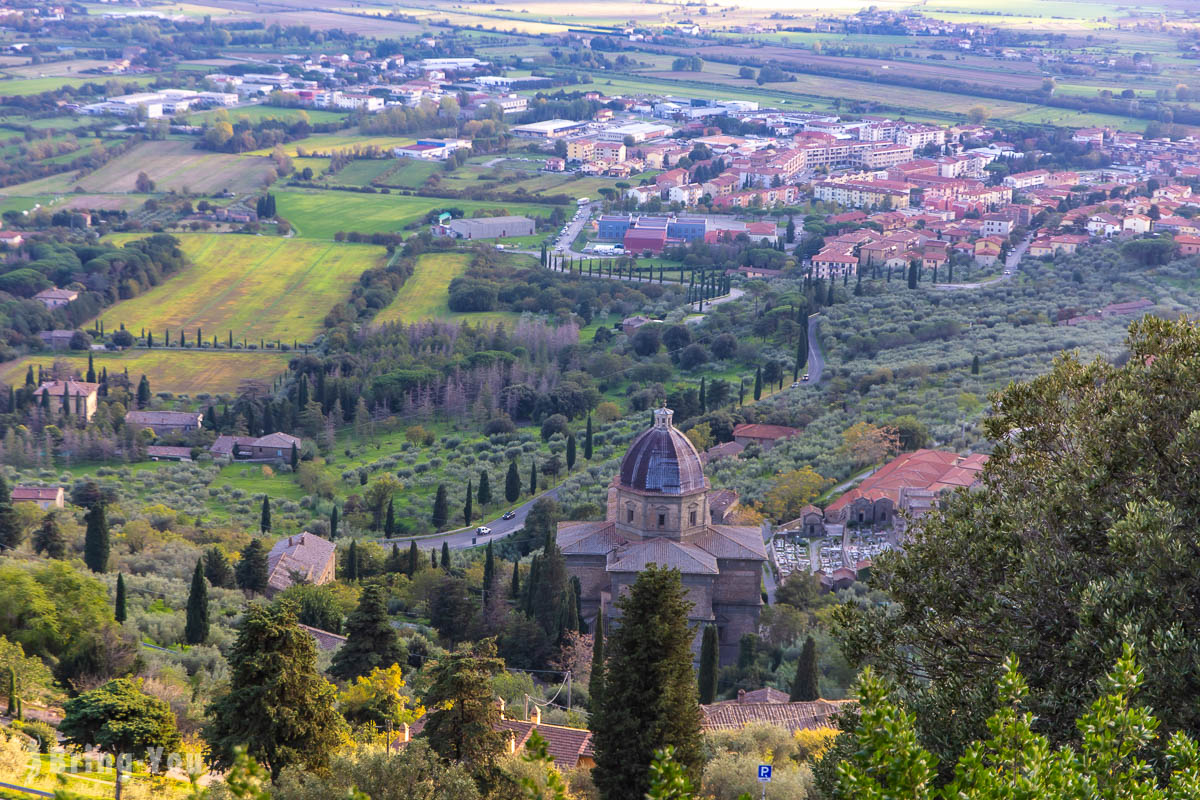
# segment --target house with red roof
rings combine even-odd
[[[798,435],[801,430],[786,426],[752,423],[744,423],[736,426],[733,431],[734,441],[744,447],[757,443],[762,451],[770,450],[778,441]]]

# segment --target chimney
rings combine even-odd
[[[514,754],[516,751],[516,741],[515,734],[511,731],[509,731],[508,740],[508,750],[510,754]]]
[[[532,712],[530,721],[536,726],[541,724],[541,711],[539,706],[534,705]]]
[[[744,704],[746,701],[746,691],[743,689],[739,689],[737,696],[737,702],[740,704]]]
[[[289,536],[288,541],[288,545],[289,547],[293,545],[293,540],[291,536]]]
[[[498,698],[498,703],[500,715],[501,720],[505,719],[506,705],[506,701],[502,698]]]
[[[402,723],[400,731],[400,736],[399,741],[402,743],[409,743],[411,739],[410,727],[408,723]]]

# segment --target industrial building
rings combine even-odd
[[[535,224],[532,219],[521,216],[501,216],[467,219],[453,219],[434,226],[434,234],[463,239],[491,239],[518,236],[526,236],[534,234]]]

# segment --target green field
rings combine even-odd
[[[146,374],[153,390],[193,395],[204,392],[212,394],[235,393],[240,380],[257,379],[269,382],[287,369],[289,354],[273,351],[222,351],[204,352],[155,348],[151,350],[137,349],[120,352],[94,353],[94,362],[97,372],[105,366],[112,375],[126,370],[135,380],[142,374]],[[82,375],[86,373],[88,357],[78,353],[54,353],[26,357],[0,366],[0,382],[15,385],[23,383],[28,366],[32,364],[36,375],[38,365],[49,369],[55,361],[66,361]]]
[[[296,156],[299,149],[311,154],[315,153],[326,154],[370,147],[376,147],[389,150],[396,147],[410,145],[417,141],[411,137],[337,135],[317,135],[289,142],[281,147],[289,156]],[[274,148],[265,148],[257,151],[249,151],[246,155],[270,155]]]
[[[127,76],[95,75],[77,75],[52,77],[4,80],[0,81],[0,98],[31,95],[60,89],[66,86],[76,87],[86,83],[104,84],[108,81],[115,79],[124,84],[132,84],[145,85],[153,82],[159,76],[149,75]]]
[[[430,209],[460,208],[468,215],[479,209],[506,209],[510,214],[546,217],[550,211],[548,207],[534,204],[489,202],[376,194],[362,194],[340,191],[279,191],[276,196],[278,214],[296,226],[298,235],[305,238],[330,239],[339,231],[354,231],[366,233],[397,233],[407,225],[422,219]]]
[[[290,122],[305,118],[314,123],[340,122],[346,119],[346,113],[315,109],[286,108],[264,105],[248,105],[242,107],[210,110],[188,116],[188,124],[196,125],[211,122],[221,110],[226,112],[232,123],[244,118],[254,123],[270,119]]]
[[[159,337],[165,329],[187,329],[191,337],[199,326],[207,338],[215,335],[223,341],[231,330],[235,339],[257,340],[307,341],[320,331],[323,318],[334,304],[345,297],[362,272],[381,263],[385,252],[380,247],[229,234],[178,234],[184,251],[195,265],[136,298],[119,303],[101,316],[107,330],[123,325],[134,332],[147,327]],[[127,241],[136,235],[113,236],[115,242]]]
[[[370,185],[371,181],[386,173],[397,166],[397,159],[356,159],[348,164],[336,173],[328,177],[331,183],[344,185],[365,186]]]
[[[420,256],[413,274],[404,284],[391,304],[376,316],[375,323],[401,322],[413,322],[424,319],[467,320],[474,322],[512,321],[516,315],[506,312],[460,313],[450,311],[448,307],[448,288],[452,280],[466,271],[470,261],[469,253],[431,253]]]

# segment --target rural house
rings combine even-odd
[[[753,423],[744,423],[736,426],[733,431],[734,441],[745,447],[751,444],[758,444],[763,451],[771,449],[778,441],[798,435],[801,430],[785,426]]]
[[[78,298],[78,292],[73,290],[52,288],[41,291],[34,295],[33,299],[39,301],[48,309],[58,308],[64,306]]]
[[[737,700],[727,700],[700,706],[702,714],[701,728],[706,732],[725,730],[739,730],[751,724],[768,724],[784,728],[793,735],[798,730],[835,727],[833,717],[846,705],[847,701],[790,701],[787,693],[773,688],[767,688],[748,692],[739,689]]]
[[[45,345],[53,350],[65,350],[70,348],[71,341],[75,334],[75,330],[63,329],[56,329],[52,330],[46,330],[38,332],[38,336]]]
[[[274,433],[261,437],[220,435],[209,448],[214,457],[248,461],[282,461],[290,459],[293,447],[299,449],[302,445],[302,440],[292,435],[281,433]]]
[[[65,504],[64,490],[61,486],[51,487],[29,486],[19,485],[13,488],[11,492],[12,502],[30,502],[35,503],[44,510],[55,508],[62,509]]]
[[[169,432],[187,432],[198,430],[201,426],[203,415],[198,412],[152,411],[129,411],[125,417],[125,423],[134,427],[151,429],[155,433],[159,435]]]
[[[51,411],[56,413],[63,408],[64,395],[66,396],[69,412],[88,421],[92,419],[97,409],[99,384],[73,380],[61,381],[55,380],[42,383],[32,394],[39,404],[43,395],[49,394],[48,402]]]
[[[331,542],[308,532],[303,533],[277,541],[268,554],[268,593],[272,594],[281,591],[298,582],[319,585],[331,582],[335,576],[335,556],[336,546]]]

